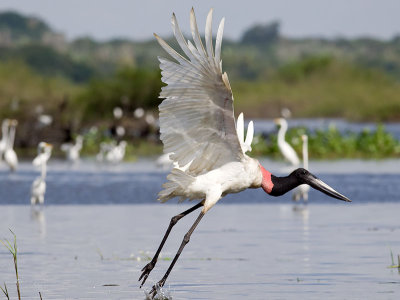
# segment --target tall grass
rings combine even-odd
[[[13,243],[9,242],[6,238],[3,242],[3,240],[0,240],[0,241],[9,251],[12,254],[13,258],[15,271],[16,277],[16,285],[18,297],[19,300],[21,300],[20,286],[19,283],[18,267],[17,258],[17,247],[16,236],[14,232],[10,229],[10,231],[12,234],[14,239]],[[4,284],[4,288],[5,289],[1,288],[8,300],[9,298],[8,292],[5,282]]]

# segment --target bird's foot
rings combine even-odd
[[[161,288],[164,286],[166,279],[162,278],[159,282],[154,285],[153,286],[150,292],[149,293],[150,296],[151,294],[152,300],[157,294],[162,293]]]
[[[142,273],[138,281],[141,281],[143,278],[143,281],[141,282],[140,289],[143,286],[147,279],[150,273],[154,267],[156,263],[156,261],[151,260],[142,270],[141,269]]]

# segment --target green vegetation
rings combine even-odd
[[[79,95],[75,98],[74,106],[81,112],[85,118],[100,119],[110,118],[112,110],[115,106],[120,106],[127,110],[132,111],[139,107],[147,109],[151,109],[157,106],[160,101],[158,97],[161,86],[160,73],[155,71],[140,69],[125,68],[120,70],[112,78],[102,78],[91,81]]]
[[[311,57],[287,65],[278,70],[263,81],[243,81],[232,83],[236,101],[236,111],[244,111],[246,115],[254,117],[274,117],[279,116],[282,107],[289,107],[296,117],[343,117],[352,121],[370,120],[379,121],[394,121],[400,119],[400,103],[398,95],[400,95],[400,82],[378,70],[370,70],[344,62],[339,61],[331,57],[325,56],[321,57]]]
[[[379,125],[376,131],[372,131],[364,130],[357,134],[352,132],[348,132],[341,134],[334,126],[326,130],[318,130],[314,132],[310,132],[305,128],[295,128],[289,129],[286,135],[286,139],[293,147],[301,159],[302,156],[302,142],[300,138],[302,134],[308,134],[308,139],[309,155],[311,159],[335,159],[350,158],[377,159],[391,157],[400,157],[400,141],[395,139],[392,135],[386,132],[383,125]],[[277,159],[282,158],[277,145],[277,134],[273,134],[265,138],[258,136],[254,138],[252,154],[258,156],[269,156]]]
[[[13,231],[12,232],[10,228],[10,232],[12,233],[14,240],[13,244],[10,243],[6,238],[3,242],[3,240],[0,240],[0,241],[9,251],[12,254],[16,276],[16,284],[18,296],[18,299],[21,300],[20,286],[19,283],[18,267],[17,262],[17,249],[16,236]],[[9,298],[7,287],[5,283],[4,284],[4,289],[0,287],[3,292],[7,298],[8,300]]]
[[[69,42],[42,20],[12,12],[2,12],[0,16],[0,119],[12,117],[18,119],[19,123],[16,145],[26,154],[42,139],[57,145],[70,140],[73,135],[88,133],[88,128],[95,126],[105,131],[115,125],[111,110],[118,105],[124,110],[124,117],[121,121],[130,133],[138,123],[132,120],[132,113],[138,106],[154,113],[161,101],[158,97],[161,85],[157,56],[167,56],[154,39],[140,42],[118,39],[101,42],[86,36]],[[235,108],[237,112],[243,111],[248,118],[269,118],[278,117],[283,107],[289,108],[295,118],[306,117],[330,117],[345,118],[350,121],[374,121],[379,122],[400,121],[400,36],[387,41],[363,38],[355,39],[289,39],[280,35],[278,22],[267,24],[258,24],[246,30],[239,41],[224,40],[222,57],[224,70],[228,73],[235,97]],[[338,154],[347,157],[378,157],[377,152],[389,156],[397,156],[396,142],[386,139],[387,149],[371,144],[378,141],[369,134],[354,137],[351,133],[338,137],[331,133],[330,137],[342,143],[338,148]],[[150,153],[160,152],[161,145],[153,141],[156,129],[152,128],[150,132],[152,137],[149,142],[144,141],[144,135],[131,134],[125,137],[134,147],[127,150],[133,160],[135,151]],[[332,153],[336,147],[320,139],[315,142],[328,150],[314,149],[317,157],[334,157]],[[53,124],[45,129],[36,125],[39,114],[47,114],[53,117]],[[83,153],[92,154],[98,151],[98,144],[110,136],[106,135],[95,142],[89,142]],[[176,42],[167,37],[166,41],[177,47]],[[275,153],[271,149],[261,153],[268,154]]]

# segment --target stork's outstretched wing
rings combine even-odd
[[[204,47],[199,33],[193,8],[190,17],[191,30],[193,35],[194,45],[189,41],[185,41],[174,14],[171,18],[175,37],[187,59],[179,54],[159,37],[155,35],[159,43],[176,62],[159,57],[162,74],[162,81],[168,85],[163,88],[159,96],[166,99],[159,105],[160,115],[160,131],[165,153],[173,152],[169,157],[181,167],[191,163],[186,172],[197,175],[210,171],[232,161],[239,161],[243,158],[243,154],[236,130],[233,109],[233,96],[226,73],[222,74],[222,64],[220,59],[222,36],[224,24],[224,18],[220,23],[216,39],[215,55],[213,50],[211,25],[212,21],[212,9],[208,14],[206,23],[205,36],[206,47]]]

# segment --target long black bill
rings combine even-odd
[[[336,191],[331,187],[315,176],[311,174],[305,178],[306,183],[315,189],[316,189],[324,193],[329,196],[343,201],[350,202],[351,202],[351,200],[345,196]]]

